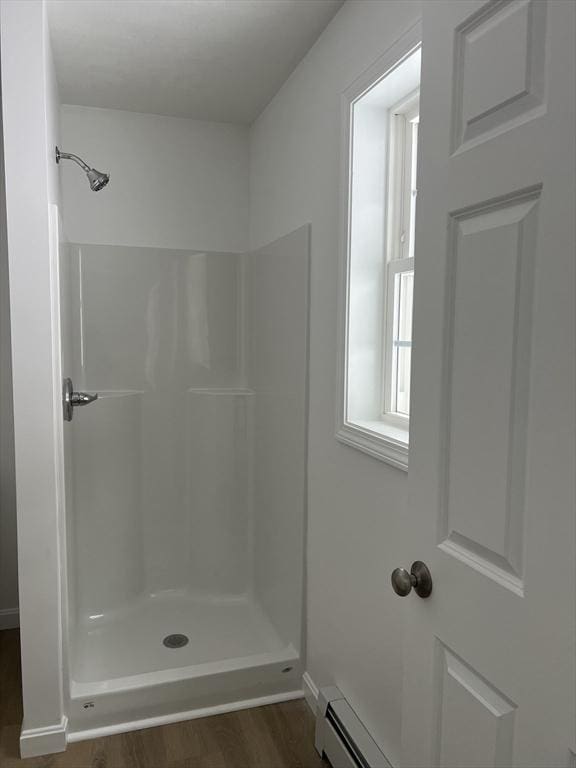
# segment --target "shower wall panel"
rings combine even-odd
[[[246,388],[243,343],[243,256],[126,247],[69,245],[67,292],[72,315],[71,352],[64,374],[73,376],[76,389],[99,393],[99,399],[88,408],[77,409],[67,432],[71,435],[72,499],[74,537],[73,552],[76,600],[80,618],[106,615],[127,606],[136,596],[174,590],[213,596],[245,593],[252,584],[250,497],[250,391]]]
[[[248,289],[248,327],[250,380],[254,393],[254,473],[255,587],[261,603],[282,637],[296,648],[300,648],[303,591],[304,531],[306,513],[308,333],[310,226],[305,226],[250,255]]]
[[[194,591],[202,595],[220,594],[240,595],[252,590],[253,547],[252,542],[253,519],[252,504],[252,448],[253,394],[251,390],[238,388],[229,390],[188,391],[186,428],[188,464],[195,469],[187,475],[186,495],[193,513],[190,517],[192,530],[190,535],[191,555],[189,562],[189,579]]]
[[[74,467],[73,508],[75,512],[77,595],[78,615],[83,619],[104,616],[111,611],[120,609],[139,594],[142,588],[143,566],[141,555],[141,530],[140,513],[142,501],[142,456],[141,451],[142,395],[107,393],[89,407],[74,415],[72,444]]]
[[[192,387],[222,387],[244,385],[239,323],[242,310],[241,283],[242,261],[237,255],[123,247],[75,245],[79,265],[82,342],[80,353],[86,386],[102,390],[180,390]]]

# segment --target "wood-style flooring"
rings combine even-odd
[[[304,700],[288,702],[86,741],[69,745],[65,753],[24,760],[19,759],[18,742],[22,713],[19,635],[17,630],[0,631],[0,768],[326,768],[327,764],[320,760],[313,746],[314,719]]]

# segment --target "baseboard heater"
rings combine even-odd
[[[393,768],[370,735],[341,692],[337,687],[328,687],[319,690],[315,742],[315,746],[321,757],[327,758],[333,768]]]

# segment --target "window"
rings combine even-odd
[[[386,295],[385,299],[386,313],[384,337],[383,371],[384,391],[382,419],[387,422],[407,425],[410,411],[410,388],[414,270],[414,242],[416,195],[416,170],[419,112],[419,95],[417,91],[390,109],[390,121],[388,155],[388,211],[386,231]]]
[[[337,436],[339,440],[403,469],[407,469],[409,432],[415,225],[420,69],[420,44],[415,38],[420,31],[415,27],[343,95],[347,109],[343,166],[346,170],[344,210],[345,214],[342,281],[341,344],[342,352],[339,369],[340,392]]]

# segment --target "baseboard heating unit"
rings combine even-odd
[[[392,768],[390,764],[341,692],[337,687],[329,687],[319,690],[315,742],[315,746],[321,756],[327,758],[333,768]]]

